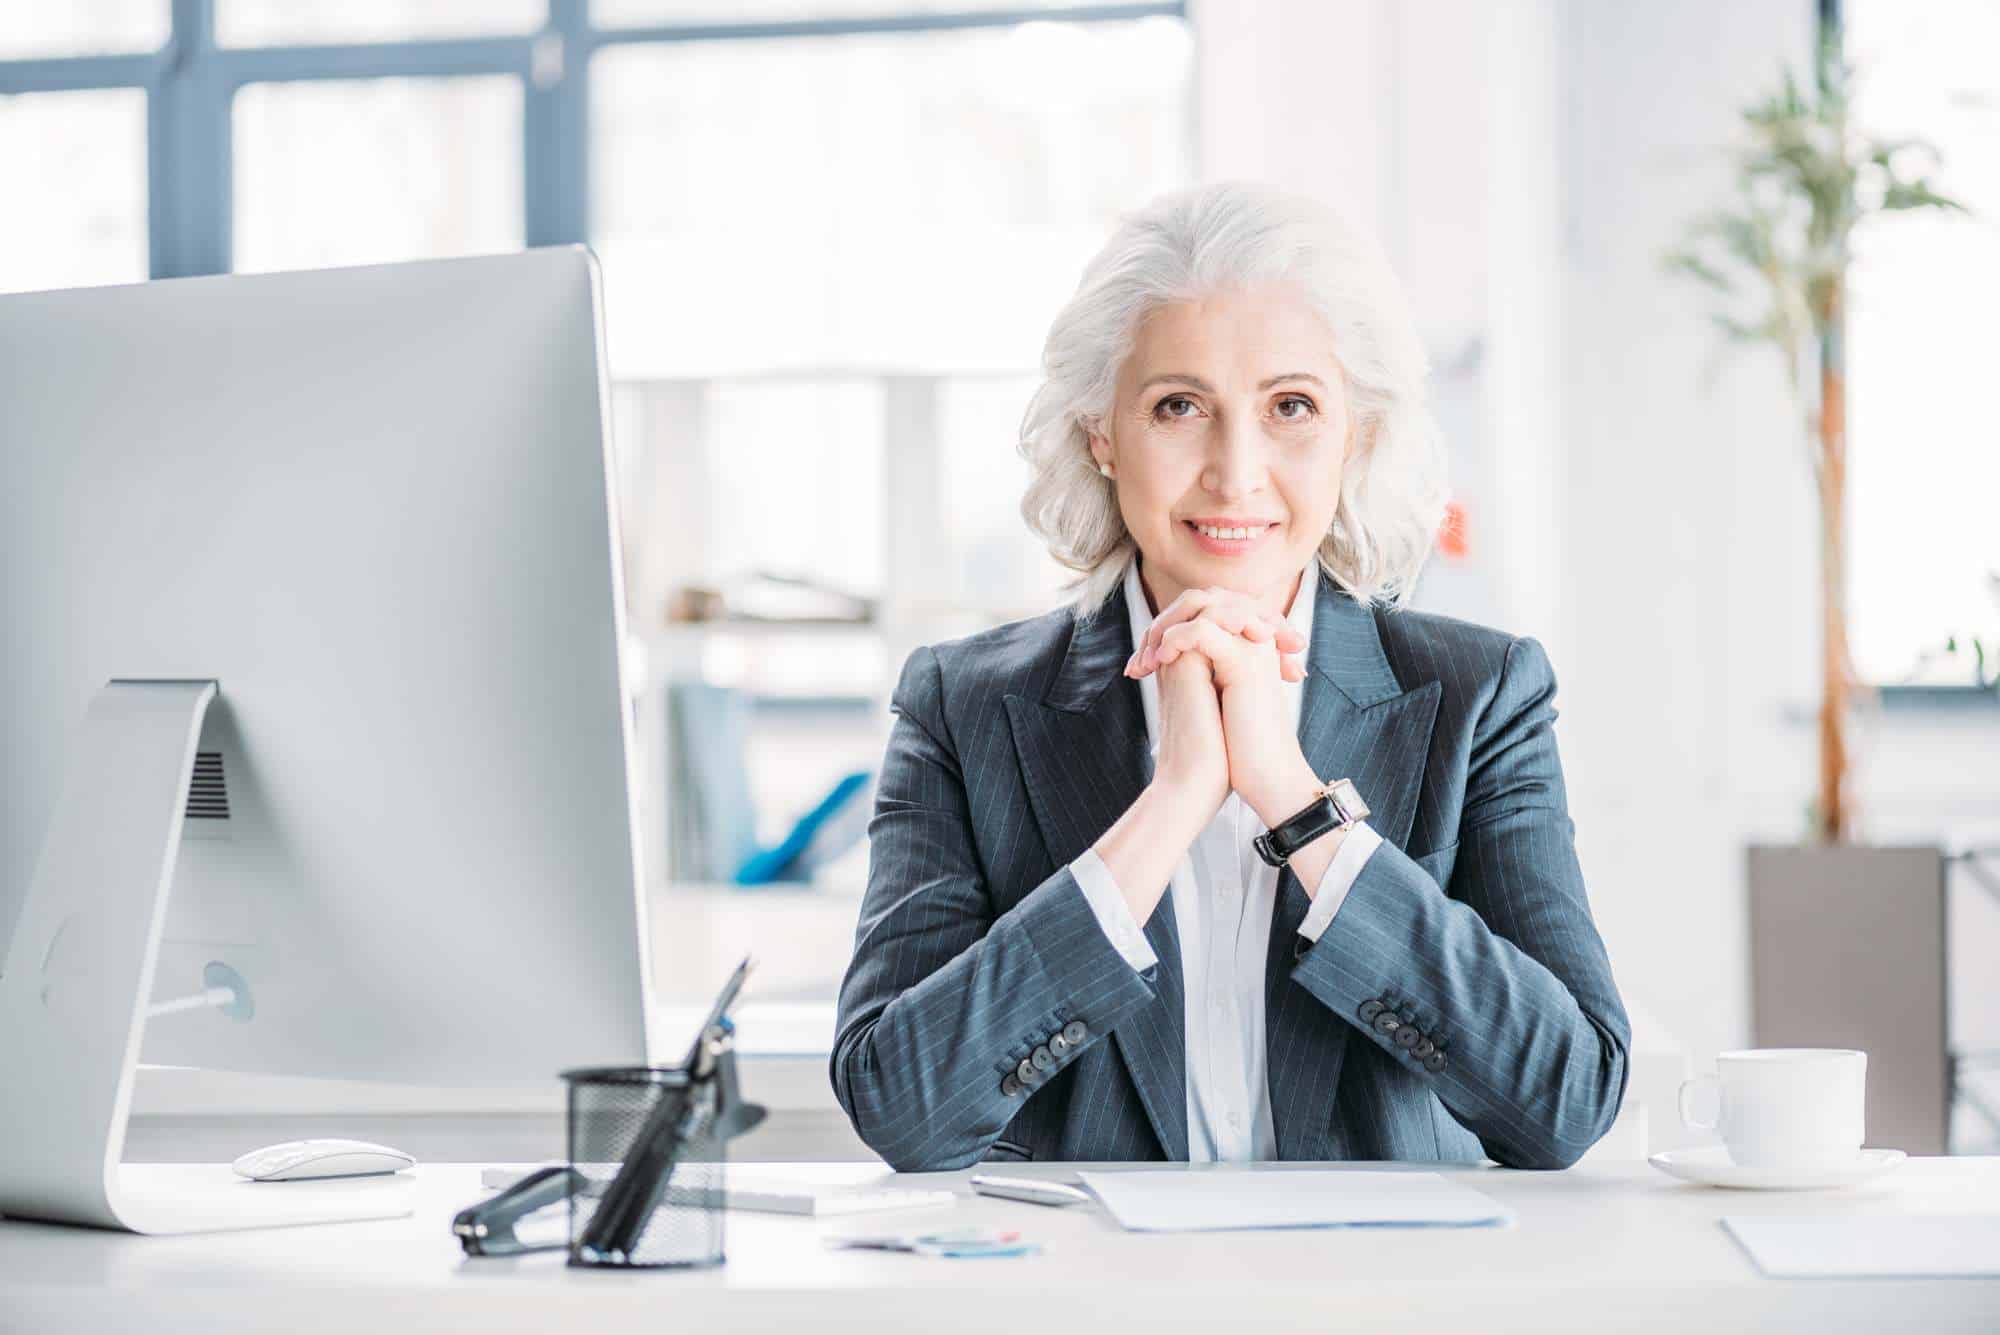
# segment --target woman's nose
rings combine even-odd
[[[1265,473],[1264,444],[1254,424],[1238,414],[1225,421],[1212,438],[1214,443],[1202,480],[1205,489],[1218,497],[1231,498],[1249,494],[1261,488]]]

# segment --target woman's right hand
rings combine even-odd
[[[1160,742],[1153,781],[1175,790],[1200,817],[1200,826],[1205,827],[1227,798],[1231,784],[1219,694],[1210,660],[1199,652],[1184,653],[1158,669]]]

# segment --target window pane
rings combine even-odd
[[[522,89],[513,77],[394,79],[250,85],[235,101],[235,267],[240,271],[329,266],[511,250],[522,245]]]
[[[1975,210],[1976,220],[1903,212],[1858,229],[1851,304],[1849,501],[1852,530],[1851,610],[1854,656],[1865,679],[1900,681],[1948,637],[1985,636],[1989,671],[2000,639],[2000,451],[1985,403],[1992,342],[1988,306],[1968,294],[2000,292],[2000,53],[2000,9],[1984,0],[1941,0],[1918,6],[1861,0],[1850,7],[1850,47],[1862,75],[1858,107],[1871,132],[1928,137],[1943,154],[1939,188]],[[1971,681],[1970,654],[1934,662],[1923,679]]]
[[[623,26],[739,22],[762,20],[782,21],[908,14],[945,11],[1026,10],[1072,6],[1076,0],[592,0],[591,15],[597,26],[609,28]]]
[[[170,32],[169,0],[18,0],[6,6],[5,22],[0,24],[0,60],[146,52],[165,46]]]
[[[7,203],[0,207],[0,292],[140,281],[148,276],[146,101],[141,89],[113,89],[0,97],[0,163],[6,164]]]
[[[1030,23],[1013,29],[613,47],[594,58],[594,235],[606,267],[611,360],[621,376],[695,374],[780,366],[891,365],[906,369],[1019,369],[1037,365],[1043,331],[1119,213],[1190,176],[1190,37],[1183,21],[1160,18],[1105,24]]]
[[[537,30],[546,22],[546,0],[218,0],[216,15],[217,40],[224,46],[337,43],[515,34]]]

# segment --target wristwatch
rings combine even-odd
[[[1371,813],[1350,779],[1342,778],[1326,784],[1315,799],[1303,809],[1274,828],[1256,837],[1252,843],[1260,857],[1269,865],[1282,868],[1294,853],[1311,841],[1337,829],[1345,829]]]

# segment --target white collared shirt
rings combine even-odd
[[[1188,1142],[1190,1162],[1275,1159],[1277,1150],[1267,1074],[1265,1023],[1265,969],[1280,870],[1259,858],[1250,842],[1267,828],[1240,797],[1232,791],[1170,876],[1169,893],[1178,931],[1184,987]],[[1094,849],[1086,849],[1069,867],[1111,944],[1136,971],[1156,965],[1156,955],[1108,869]],[[1326,871],[1299,930],[1303,938],[1318,941],[1381,838],[1363,822],[1351,829]],[[1316,560],[1305,571],[1286,618],[1310,647],[1318,574]],[[1153,621],[1135,560],[1127,568],[1123,588],[1136,648]],[[1157,672],[1139,680],[1150,748],[1156,757],[1160,734]],[[1302,707],[1303,682],[1282,684],[1294,730]]]

